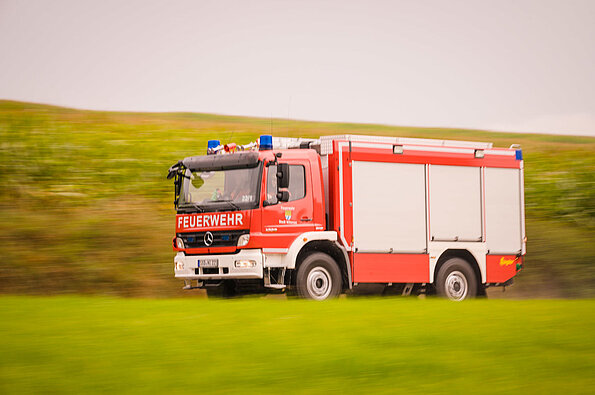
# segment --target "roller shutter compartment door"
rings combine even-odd
[[[426,219],[425,178],[425,164],[411,164],[376,162],[353,161],[353,224],[354,246],[360,253],[422,253],[426,251],[427,243]]]
[[[477,242],[482,241],[482,207],[481,184],[481,169],[477,167],[431,165],[429,170],[430,232],[430,241],[472,241]]]
[[[521,218],[521,196],[520,192],[521,182],[519,169],[491,168],[486,168],[485,173],[486,207],[486,240],[488,249],[490,254],[516,254],[520,252],[522,239],[521,232],[522,225]]]

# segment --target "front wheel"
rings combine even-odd
[[[297,292],[300,297],[315,300],[323,300],[336,297],[340,294],[342,287],[342,279],[341,272],[335,261],[328,255],[324,253],[313,253],[305,258],[299,267],[297,272],[296,283]]]
[[[436,291],[438,295],[455,301],[459,301],[476,297],[478,290],[478,282],[474,271],[468,262],[460,258],[452,258],[444,263],[438,272],[436,283]]]

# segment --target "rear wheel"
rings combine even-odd
[[[451,258],[443,264],[438,273],[436,283],[436,291],[438,295],[455,301],[459,301],[476,297],[478,290],[478,282],[474,270],[468,262],[460,258]]]
[[[298,295],[303,298],[318,300],[323,300],[336,297],[340,294],[342,287],[342,279],[341,272],[335,261],[328,255],[324,253],[313,253],[305,258],[297,270],[296,285]]]

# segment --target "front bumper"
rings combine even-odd
[[[174,259],[174,267],[175,277],[180,279],[191,280],[246,279],[263,279],[263,257],[262,250],[258,249],[241,249],[239,253],[235,254],[215,255],[186,255],[182,252],[178,252]],[[203,259],[218,259],[218,268],[200,268],[198,262]],[[257,264],[253,267],[240,268],[235,266],[235,262],[241,260],[253,260]]]

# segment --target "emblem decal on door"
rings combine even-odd
[[[293,213],[295,209],[295,207],[281,206],[281,210],[283,210],[283,214],[284,218],[279,220],[279,224],[297,224],[297,220],[292,220]]]

